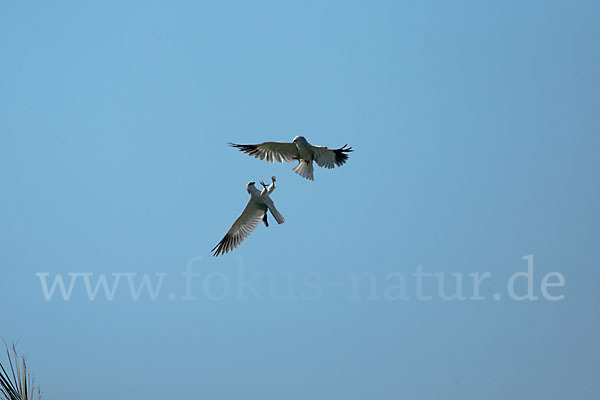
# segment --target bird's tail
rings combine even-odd
[[[309,161],[301,160],[297,166],[293,168],[293,171],[299,175],[305,178],[310,180],[314,180],[314,170],[312,161]]]
[[[271,212],[271,213],[275,219],[278,223],[279,224],[281,224],[285,222],[285,219],[281,213],[275,208],[274,204],[270,204],[272,205],[269,205],[269,209]]]

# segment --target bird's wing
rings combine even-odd
[[[290,162],[299,158],[298,150],[294,143],[268,142],[259,144],[243,145],[239,144],[229,143],[229,145],[249,155],[262,160],[266,158],[266,162],[271,162],[276,161],[280,163],[283,161]]]
[[[215,257],[221,254],[225,254],[240,245],[245,238],[250,235],[257,226],[263,219],[266,212],[267,208],[264,204],[259,204],[251,199],[240,216],[236,220],[232,226],[223,238],[211,251],[213,251]]]
[[[338,167],[343,165],[347,161],[348,157],[348,153],[353,151],[351,147],[347,147],[347,144],[342,147],[337,149],[330,149],[326,147],[320,146],[311,146],[313,151],[313,158],[316,163],[321,167],[325,167],[331,169],[337,165]]]

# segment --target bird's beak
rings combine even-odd
[[[249,183],[252,185],[253,185],[256,183],[253,181]]]

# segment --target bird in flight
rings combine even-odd
[[[279,224],[285,223],[285,219],[281,213],[276,209],[273,201],[269,196],[275,189],[276,178],[273,175],[271,184],[267,186],[263,181],[259,182],[263,187],[263,191],[259,191],[255,186],[255,182],[248,182],[246,189],[250,195],[250,199],[242,213],[237,219],[223,238],[211,251],[215,257],[228,252],[234,249],[241,244],[243,240],[251,234],[262,220],[268,228],[267,211],[268,209]]]
[[[266,142],[259,144],[244,145],[242,144],[229,143],[229,145],[249,155],[272,163],[274,160],[280,163],[283,161],[289,162],[298,161],[298,165],[293,168],[294,172],[307,179],[314,180],[313,160],[321,167],[331,169],[336,166],[340,167],[348,160],[348,153],[353,152],[352,147],[343,146],[337,149],[330,149],[326,147],[312,145],[302,136],[296,136],[292,143],[272,142]]]

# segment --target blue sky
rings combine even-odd
[[[0,244],[0,303],[0,336],[18,342],[48,399],[162,398],[179,396],[222,399],[362,399],[366,398],[451,399],[597,398],[598,334],[599,201],[600,59],[598,49],[600,5],[593,1],[319,2],[58,2],[3,3],[0,7]],[[313,183],[291,172],[292,165],[262,163],[225,146],[227,142],[288,141],[300,133],[314,144],[337,147],[347,143],[356,149],[345,166],[331,170],[317,168]],[[60,274],[76,273],[107,274],[166,274],[155,302],[145,292],[134,302],[123,277],[112,302],[100,295],[90,302],[81,279],[67,301],[57,295],[46,302],[37,273]],[[246,182],[267,179],[276,174],[279,186],[272,197],[287,220],[283,225],[260,226],[235,252],[214,260],[209,253],[247,203]],[[412,275],[419,265],[426,272],[464,275],[463,288],[469,298],[469,272],[492,274],[481,286],[484,301],[417,300]],[[506,294],[510,275],[527,270],[526,255],[534,255],[534,301],[515,301]],[[549,272],[560,272],[566,285],[550,289],[563,300],[550,302],[540,294],[541,279]],[[408,300],[385,299],[391,273],[405,275]],[[238,298],[239,273],[254,276],[262,298]],[[194,295],[198,300],[185,300],[184,271],[194,256]],[[352,273],[371,274],[353,292]],[[274,293],[289,293],[288,278],[295,291],[291,299],[279,299]],[[435,295],[437,285],[432,277],[424,289]],[[318,278],[318,291],[303,281]],[[522,295],[527,287],[521,279],[515,289]],[[210,300],[214,293],[226,293],[222,300]]]

